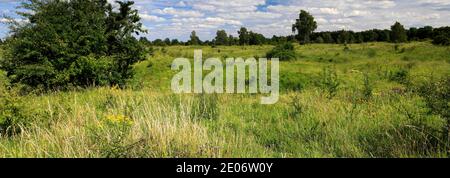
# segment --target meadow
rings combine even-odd
[[[450,47],[434,46],[427,41],[397,44],[391,43],[369,43],[344,45],[326,44],[295,45],[297,60],[280,61],[281,100],[275,105],[261,105],[259,94],[217,94],[213,95],[173,94],[170,88],[171,78],[177,72],[171,70],[171,62],[178,57],[193,58],[194,49],[203,49],[203,58],[216,57],[223,59],[230,57],[257,58],[264,57],[274,46],[179,46],[153,47],[153,55],[134,66],[135,77],[128,81],[127,88],[109,87],[96,87],[44,93],[37,92],[24,94],[9,86],[4,73],[0,73],[0,131],[0,157],[103,157],[116,158],[133,157],[166,158],[190,157],[236,158],[345,157],[449,157],[450,151],[442,129],[447,123],[444,117],[429,110],[426,100],[415,88],[450,77]]]

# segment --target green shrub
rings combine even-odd
[[[16,94],[10,94],[8,90],[7,93],[0,94],[0,136],[13,136],[21,132],[22,131],[22,127],[26,125],[26,121],[27,117],[25,114],[24,109],[24,104],[20,97],[15,95]]]
[[[434,38],[432,42],[433,44],[438,45],[449,46],[450,44],[450,38],[447,36],[440,34],[442,35],[439,35],[435,37]]]
[[[292,43],[282,43],[284,44],[279,44],[266,54],[266,56],[268,59],[273,58],[277,58],[281,61],[296,59],[297,55],[296,54],[295,49]]]
[[[336,96],[338,89],[339,85],[340,87],[340,82],[335,68],[329,67],[325,67],[327,68],[324,68],[320,76],[319,86],[327,93],[327,98],[331,99]]]
[[[292,99],[290,103],[290,109],[289,116],[294,118],[298,118],[301,117],[301,116],[304,111],[304,106],[301,102],[300,97],[298,94],[295,94],[292,98]]]
[[[409,82],[409,78],[408,80],[409,74],[409,69],[408,69],[401,67],[400,68],[389,71],[388,78],[391,81],[397,82],[401,84],[408,84]]]
[[[439,115],[446,120],[447,124],[445,128],[443,128],[443,132],[445,136],[444,140],[450,145],[450,139],[449,141],[450,133],[450,76],[448,76],[436,82],[427,82],[418,87],[418,91],[419,95],[423,97],[431,113]]]
[[[371,83],[369,75],[366,73],[365,72],[364,77],[363,81],[364,81],[362,93],[363,93],[363,99],[366,101],[370,100],[372,98],[373,94],[373,84]]]

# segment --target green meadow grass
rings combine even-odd
[[[17,120],[8,131],[15,134],[4,134],[0,139],[0,157],[251,157],[390,157],[448,157],[449,153],[439,131],[445,124],[445,120],[439,116],[430,114],[423,99],[409,89],[426,81],[450,76],[450,48],[431,45],[428,41],[402,44],[374,43],[344,45],[317,44],[296,46],[297,60],[281,61],[281,100],[275,105],[261,105],[259,94],[175,95],[170,91],[171,77],[177,72],[170,69],[172,61],[178,57],[193,58],[194,49],[203,49],[203,58],[216,57],[223,59],[230,57],[263,57],[274,46],[220,46],[215,48],[200,46],[185,46],[155,47],[154,55],[147,60],[135,65],[135,77],[129,81],[128,89],[106,88],[93,88],[76,91],[21,95],[2,87],[0,96],[4,104],[2,114],[12,116]],[[338,86],[334,97],[329,97],[326,86],[321,85],[324,68],[336,72]],[[7,80],[2,73],[0,80],[4,86]]]

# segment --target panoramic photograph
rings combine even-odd
[[[446,0],[133,0],[0,0],[0,158],[302,158],[450,158],[450,1]],[[175,172],[196,172],[206,176],[211,171],[270,172],[280,167],[271,162],[262,161],[244,164],[225,164],[214,167],[207,165],[190,165],[183,161],[172,167]]]

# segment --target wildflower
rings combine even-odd
[[[132,125],[133,123],[132,119],[129,118],[123,115],[107,115],[106,117],[106,121],[113,124],[117,124]]]

